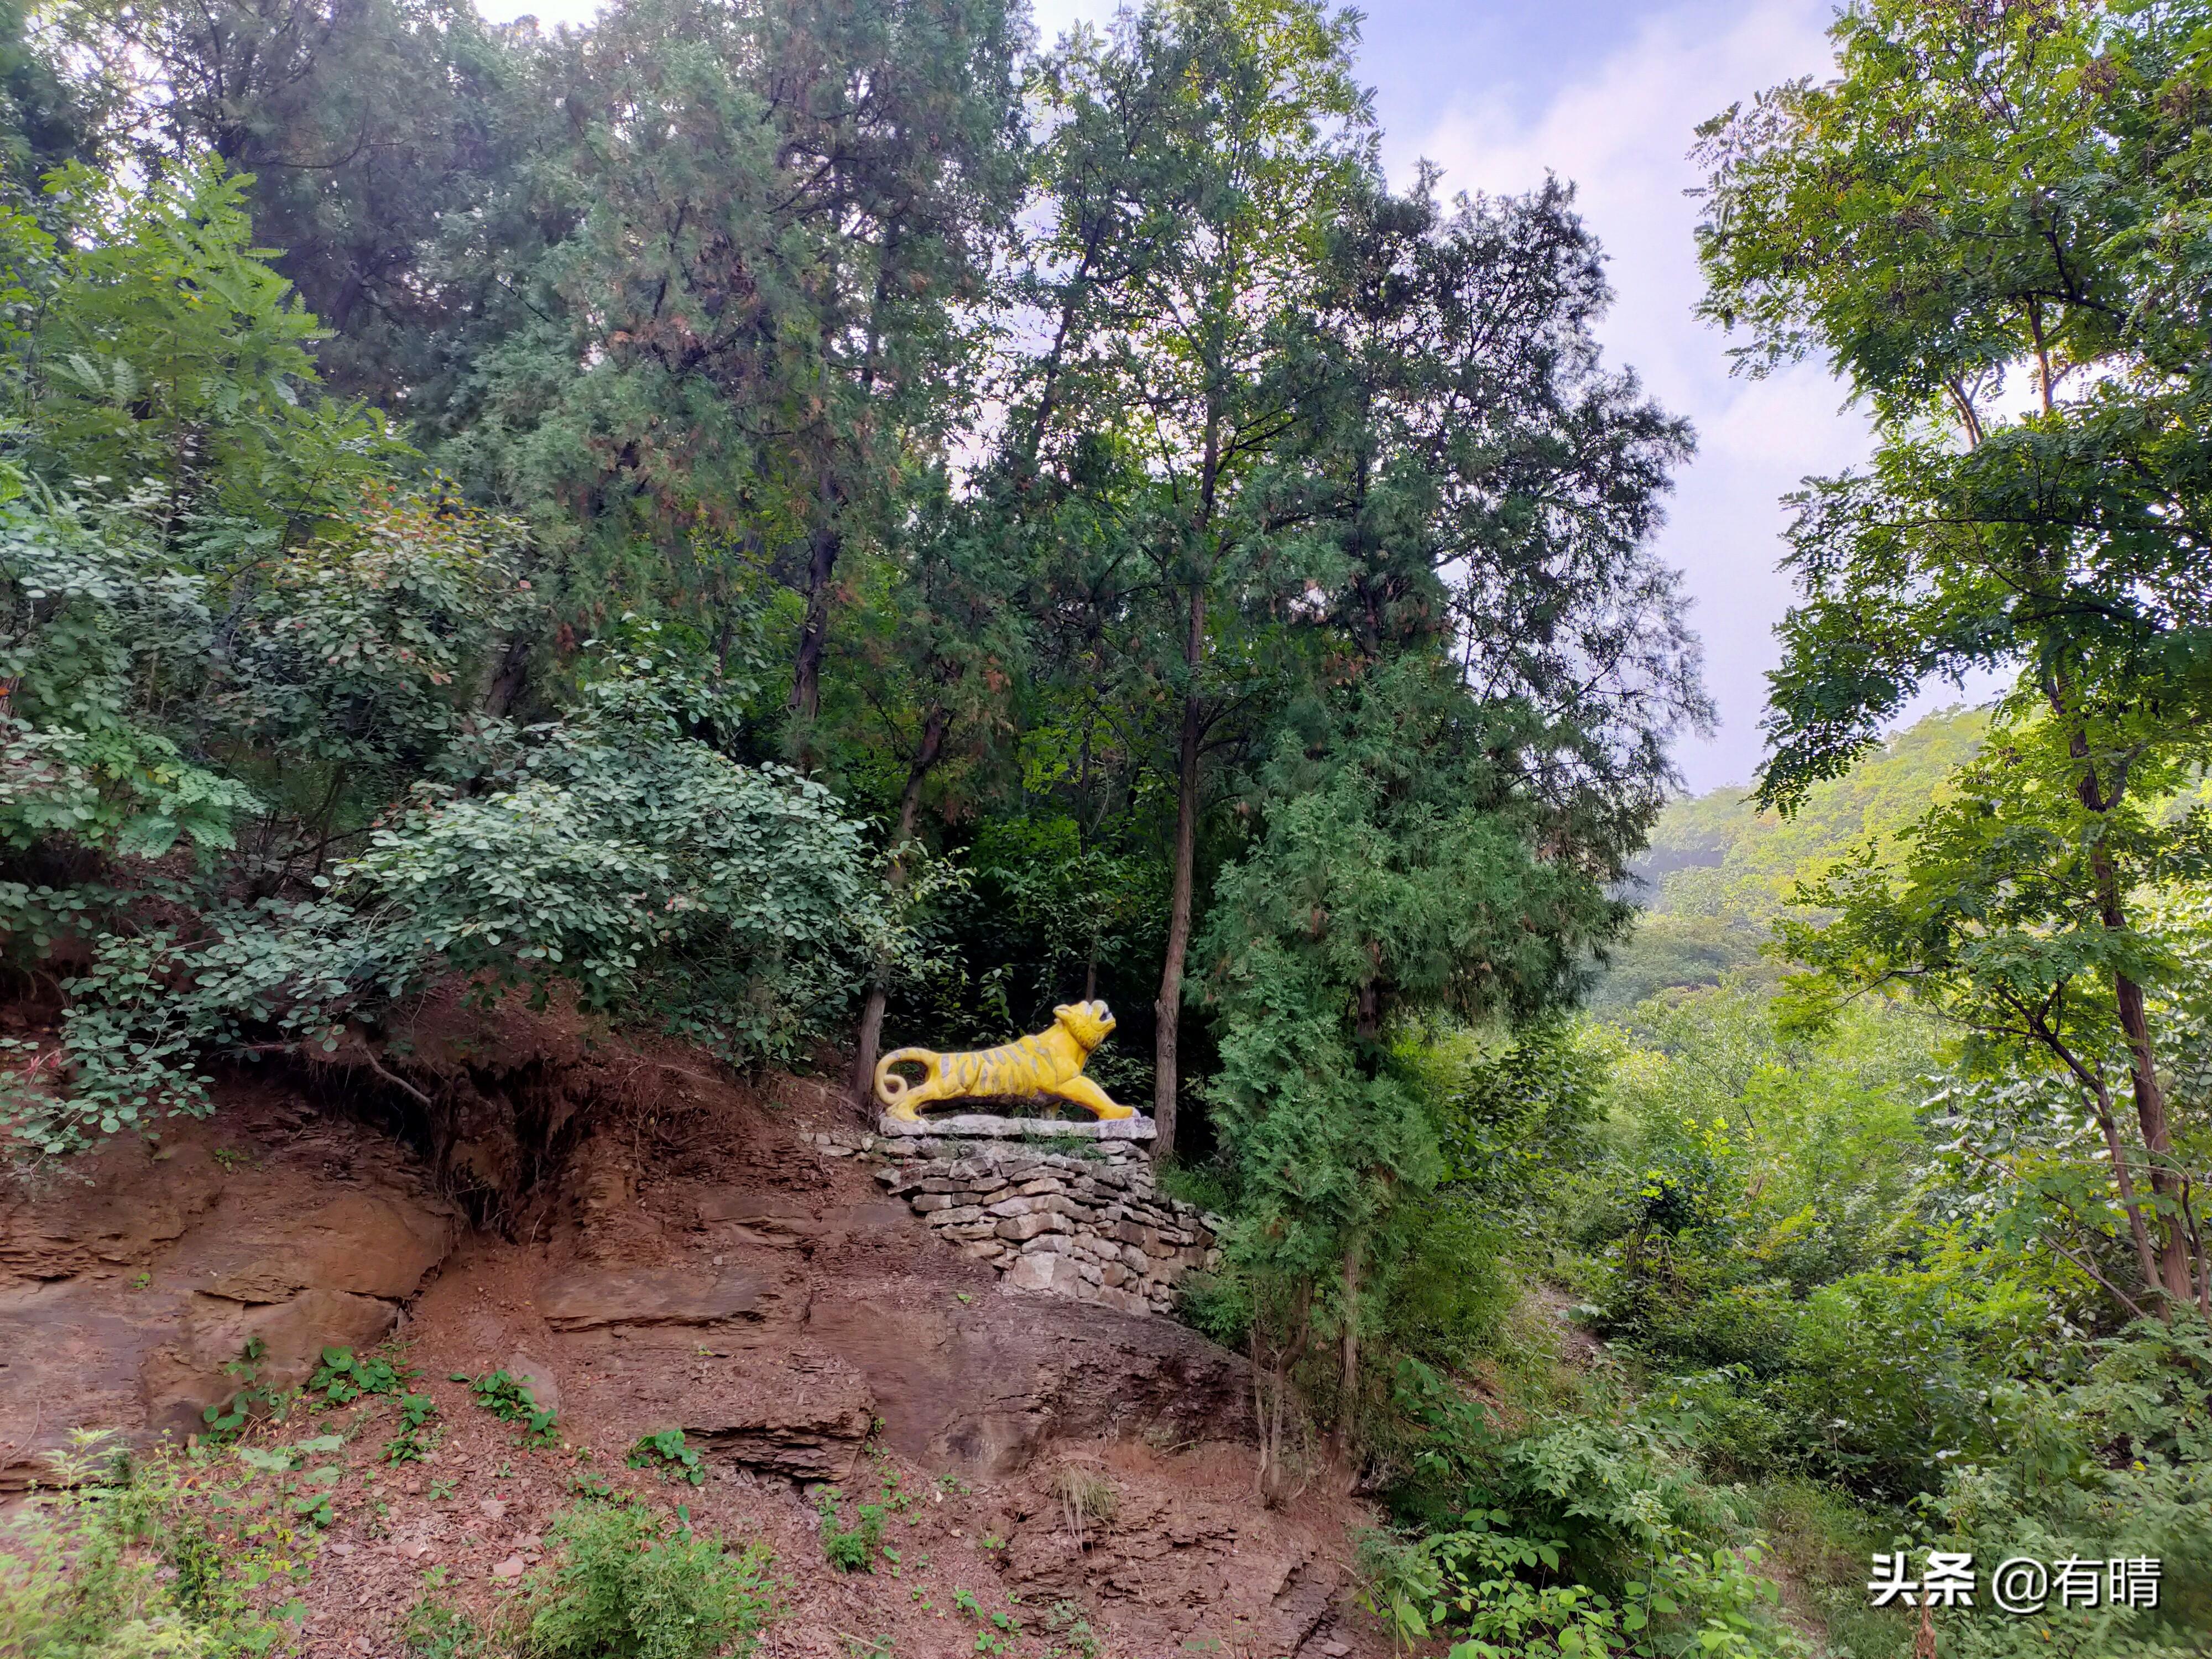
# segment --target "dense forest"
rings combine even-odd
[[[1157,1119],[1163,1182],[1227,1218],[1223,1271],[1188,1291],[1185,1319],[1250,1359],[1262,1401],[1259,1495],[1339,1480],[1388,1516],[1363,1545],[1367,1599],[1401,1638],[1456,1655],[2172,1655],[2212,1650],[2212,1255],[2205,1234],[2211,721],[2212,7],[2199,0],[1863,0],[1839,15],[1827,76],[1758,91],[1699,132],[1705,310],[1743,373],[1825,362],[1874,422],[1867,466],[1804,483],[1783,557],[1796,585],[1754,784],[1677,800],[1669,744],[1711,720],[1680,584],[1651,544],[1694,434],[1598,347],[1606,265],[1564,182],[1519,197],[1386,177],[1353,15],[1313,0],[1160,0],[1047,41],[1007,0],[615,0],[584,30],[486,25],[462,0],[70,0],[0,21],[0,1103],[21,1179],[210,1106],[238,1067],[288,1068],[437,1144],[444,1103],[410,1042],[419,1011],[452,987],[690,1046],[731,1070],[811,1069],[864,1098],[885,1048],[992,1043],[1096,995],[1121,1019],[1092,1073]],[[1872,1553],[2162,1561],[2160,1596],[2024,1616],[1868,1604]],[[131,1647],[58,1591],[11,1637],[35,1655],[233,1651],[213,1626]],[[1945,687],[1995,675],[1998,701],[1897,726]]]

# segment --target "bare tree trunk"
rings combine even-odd
[[[1254,1419],[1258,1453],[1255,1477],[1255,1493],[1264,1497],[1267,1490],[1273,1449],[1269,1430],[1269,1395],[1266,1381],[1267,1371],[1262,1358],[1260,1321],[1255,1317],[1247,1334],[1253,1393]]]
[[[2159,1084],[2142,988],[2125,974],[2114,975],[2121,1025],[2130,1042],[2132,1093],[2149,1161],[2149,1177],[2159,1210],[2159,1276],[2167,1300],[2168,1317],[2173,1306],[2186,1306],[2194,1299],[2190,1255],[2183,1231],[2179,1178],[2172,1165],[2172,1144],[2162,1088]]]
[[[1340,1463],[1350,1462],[1358,1387],[1359,1267],[1364,1239],[1356,1231],[1346,1244],[1341,1262],[1342,1326],[1340,1340],[1340,1394],[1337,1420],[1334,1429],[1334,1455]]]
[[[1262,1328],[1266,1322],[1264,1313],[1256,1312],[1249,1335],[1259,1454],[1255,1478],[1255,1492],[1262,1502],[1272,1504],[1281,1492],[1284,1436],[1288,1398],[1291,1389],[1291,1372],[1304,1352],[1311,1332],[1311,1287],[1304,1286],[1297,1294],[1295,1322],[1285,1339],[1263,1357]]]
[[[2203,1230],[2197,1219],[2191,1200],[2191,1178],[2185,1175],[2182,1181],[2180,1196],[2181,1212],[2194,1264],[2197,1299],[2200,1312],[2209,1322],[2212,1322],[2212,1270],[2209,1270]]]
[[[801,758],[811,760],[812,747],[811,726],[818,714],[820,672],[825,653],[830,605],[830,585],[842,547],[842,536],[832,522],[823,522],[811,537],[805,607],[788,707],[801,722]],[[831,487],[824,484],[824,512],[830,510]]]
[[[520,629],[509,636],[497,665],[488,681],[480,703],[484,712],[495,717],[507,714],[523,689],[533,639],[530,634]]]
[[[2129,1045],[2131,1089],[2148,1163],[2148,1175],[2157,1212],[2158,1287],[2164,1291],[2163,1313],[2170,1322],[2175,1308],[2194,1301],[2191,1255],[2185,1235],[2178,1176],[2172,1166],[2171,1134],[2141,987],[2129,975],[2115,972],[2114,988],[2119,1022]],[[2127,787],[2124,765],[2115,773],[2107,789],[2093,763],[2086,731],[2076,722],[2069,738],[2069,752],[2084,764],[2076,794],[2087,810],[2102,816],[2116,808]],[[2115,933],[2127,927],[2119,878],[2106,846],[2100,841],[2093,850],[2091,864],[2101,925]],[[2063,708],[2063,688],[2053,704]]]
[[[2154,1251],[2138,1201],[2130,1167],[2112,1110],[2110,1094],[2100,1076],[2094,1080],[2093,1099],[2130,1230],[2146,1290],[2155,1290],[2160,1281]]]
[[[939,757],[951,721],[949,713],[939,706],[928,714],[902,795],[892,843],[894,857],[888,878],[894,892],[903,887],[906,876],[902,851],[913,836],[923,783]],[[853,1085],[855,1099],[864,1110],[872,1103],[874,1072],[880,1050],[881,1031],[887,1000],[889,965],[879,962],[872,976],[859,1028]]]
[[[1193,914],[1195,831],[1200,784],[1201,713],[1196,679],[1202,656],[1205,626],[1205,590],[1201,582],[1192,588],[1186,659],[1190,681],[1185,690],[1179,752],[1177,815],[1175,836],[1170,910],[1163,972],[1156,1009],[1154,1120],[1156,1124],[1155,1159],[1171,1158],[1176,1140],[1178,1091],[1177,1048],[1182,988]]]
[[[1195,829],[1199,806],[1203,723],[1200,684],[1206,643],[1207,570],[1203,558],[1191,572],[1184,662],[1186,676],[1179,745],[1177,809],[1170,922],[1159,995],[1156,1004],[1155,1091],[1156,1160],[1170,1160],[1175,1151],[1179,1079],[1177,1048],[1182,987],[1194,903]],[[1201,539],[1212,535],[1221,462],[1222,410],[1218,395],[1209,398],[1200,467],[1198,528]]]

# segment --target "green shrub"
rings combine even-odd
[[[2147,1320],[2097,1346],[2082,1376],[2063,1385],[2029,1378],[1999,1388],[1992,1404],[2001,1426],[1990,1449],[1951,1468],[1929,1508],[1939,1520],[1929,1547],[1974,1552],[1978,1559],[2151,1559],[2163,1563],[2157,1607],[2077,1608],[2063,1626],[2057,1619],[1987,1620],[1959,1649],[1971,1659],[2006,1659],[2033,1653],[2076,1659],[2154,1659],[2203,1653],[2212,1616],[2212,1334],[2200,1319],[2184,1315],[2171,1327]],[[2045,1625],[2056,1628],[2059,1645],[2040,1640]]]
[[[1246,1346],[1254,1311],[1249,1284],[1232,1270],[1218,1273],[1194,1273],[1184,1275],[1176,1286],[1178,1318],[1224,1347],[1240,1351]]]
[[[1508,1512],[1469,1512],[1458,1531],[1430,1534],[1413,1541],[1363,1540],[1368,1603],[1403,1640],[1450,1635],[1452,1659],[1579,1659],[1582,1655],[1620,1655],[1624,1659],[1668,1659],[1693,1653],[1704,1659],[1789,1659],[1810,1653],[1804,1640],[1778,1620],[1778,1589],[1760,1572],[1758,1547],[1705,1552],[1679,1540],[1647,1558],[1641,1577],[1626,1580],[1613,1593],[1555,1577],[1562,1559],[1557,1547],[1510,1529]]]
[[[333,1346],[323,1349],[319,1363],[306,1385],[310,1394],[321,1395],[321,1403],[333,1405],[346,1404],[366,1395],[397,1393],[413,1372],[382,1356],[356,1356],[349,1348]]]
[[[1823,1631],[1830,1659],[1887,1659],[1911,1650],[1913,1613],[1900,1607],[1872,1607],[1865,1588],[1871,1554],[1897,1547],[1898,1536],[1907,1530],[1902,1516],[1869,1511],[1837,1487],[1804,1480],[1785,1479],[1768,1482],[1755,1490],[1759,1518],[1784,1582],[1795,1581]]]
[[[632,1446],[626,1459],[627,1467],[636,1468],[658,1468],[664,1480],[672,1474],[696,1486],[703,1485],[708,1476],[699,1451],[687,1444],[684,1430],[673,1427],[641,1437]]]
[[[1697,1477],[1686,1414],[1587,1413],[1516,1433],[1506,1431],[1450,1380],[1410,1359],[1401,1365],[1394,1408],[1418,1430],[1408,1443],[1411,1475],[1393,1497],[1398,1513],[1419,1529],[1370,1536],[1363,1551],[1366,1602],[1404,1638],[1455,1637],[1455,1659],[1607,1653],[1652,1658],[1686,1652],[1742,1659],[1803,1653],[1804,1646],[1778,1620],[1775,1586],[1758,1571],[1763,1547],[1750,1532],[1751,1513],[1737,1494],[1708,1486]]]
[[[736,1652],[749,1653],[774,1612],[769,1551],[757,1542],[732,1555],[719,1537],[679,1528],[671,1535],[665,1523],[639,1504],[571,1506],[549,1529],[563,1554],[533,1584],[524,1649],[535,1659],[703,1659],[733,1645]]]
[[[197,1659],[216,1651],[213,1633],[187,1620],[160,1581],[155,1562],[132,1557],[96,1501],[73,1498],[19,1517],[0,1556],[0,1652],[31,1659]]]
[[[405,1651],[415,1659],[486,1659],[493,1646],[469,1614],[445,1604],[435,1594],[443,1585],[444,1569],[437,1569],[427,1582],[422,1594],[407,1613],[401,1626],[401,1640]]]
[[[1514,1287],[1498,1265],[1508,1242],[1501,1232],[1477,1219],[1462,1203],[1440,1203],[1414,1207],[1399,1218],[1389,1246],[1379,1253],[1374,1303],[1379,1334],[1394,1352],[1413,1355],[1434,1364],[1456,1368],[1489,1344],[1513,1298]]]
[[[1174,1160],[1164,1160],[1154,1167],[1157,1188],[1170,1197],[1206,1212],[1226,1215],[1233,1206],[1232,1172],[1220,1163],[1186,1164]]]
[[[399,1431],[383,1448],[384,1461],[393,1464],[422,1461],[428,1444],[424,1433],[437,1408],[430,1396],[410,1393],[398,1401]]]
[[[1798,1462],[1795,1437],[1799,1425],[1769,1402],[1746,1367],[1735,1366],[1692,1375],[1655,1379],[1650,1395],[1666,1407],[1686,1413],[1699,1461],[1710,1474],[1724,1480],[1750,1480]]]
[[[555,1412],[541,1409],[523,1382],[501,1368],[474,1381],[471,1386],[479,1405],[503,1421],[524,1425],[524,1445],[544,1447],[554,1445],[558,1438]]]
[[[224,1534],[185,1508],[176,1465],[164,1455],[133,1462],[113,1448],[108,1431],[76,1431],[69,1450],[53,1458],[56,1490],[33,1492],[0,1533],[0,1652],[14,1659],[216,1659],[269,1652],[285,1632],[246,1594],[247,1583],[272,1589],[304,1571],[276,1549],[251,1498],[242,1492],[262,1477],[249,1472],[223,1495],[241,1525]]]
[[[837,1571],[872,1571],[875,1556],[882,1545],[886,1521],[886,1510],[882,1504],[863,1504],[858,1506],[854,1524],[849,1529],[842,1524],[838,1506],[839,1491],[833,1486],[823,1492],[817,1504],[825,1558]]]

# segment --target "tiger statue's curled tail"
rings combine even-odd
[[[1134,1109],[1116,1103],[1081,1072],[1091,1051],[1115,1028],[1116,1021],[1103,1001],[1093,1000],[1058,1006],[1053,1028],[988,1050],[946,1054],[910,1046],[884,1054],[874,1070],[876,1097],[891,1117],[918,1122],[918,1107],[933,1103],[962,1098],[1045,1095],[1083,1106],[1101,1120],[1129,1118]],[[891,1069],[903,1062],[921,1064],[927,1075],[917,1084]]]

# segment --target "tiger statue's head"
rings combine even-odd
[[[1054,1010],[1055,1019],[1086,1053],[1093,1049],[1115,1029],[1117,1023],[1104,1000],[1092,1000],[1058,1006]]]

